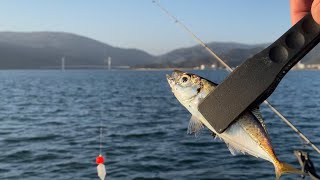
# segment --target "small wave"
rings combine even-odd
[[[1,169],[0,167],[0,174],[2,173],[6,173],[11,171],[8,169]]]
[[[184,158],[186,159],[182,159],[178,161],[179,164],[192,163],[198,162],[198,160],[193,158],[194,159],[190,159]]]
[[[9,163],[14,162],[30,162],[33,154],[31,151],[25,150],[21,150],[23,151],[12,152],[11,151],[8,155],[1,158],[1,162]]]
[[[155,138],[161,136],[166,135],[166,133],[164,132],[142,132],[140,133],[136,133],[128,134],[124,137],[131,138],[141,138],[150,137],[150,136]]]
[[[213,141],[212,143],[210,142],[182,142],[182,145],[186,146],[199,147],[208,147],[213,146]]]
[[[84,163],[76,162],[70,161],[72,162],[69,162],[58,164],[55,166],[57,167],[63,171],[63,172],[67,172],[72,171],[77,172],[82,169],[87,169],[87,168],[92,166],[92,164],[88,163]]]
[[[58,158],[62,156],[56,154],[50,153],[46,154],[44,154],[38,155],[34,157],[34,161],[40,161],[51,160],[58,159],[60,159]]]
[[[8,143],[12,143],[23,142],[21,141],[26,142],[32,142],[43,141],[54,140],[61,137],[60,135],[52,134],[48,134],[50,135],[42,136],[28,137],[24,137],[8,138],[3,140],[4,142]]]
[[[47,122],[42,122],[37,125],[41,126],[61,126],[65,124],[65,122],[53,121],[45,121]]]

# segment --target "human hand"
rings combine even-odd
[[[290,6],[291,22],[293,26],[295,24],[308,13],[311,11],[311,14],[314,20],[319,24],[320,24],[320,0],[290,0]]]

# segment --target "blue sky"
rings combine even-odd
[[[127,48],[136,48],[141,49],[149,53],[158,55],[180,47],[185,47],[196,45],[195,41],[170,19],[156,6],[149,0],[56,0],[52,1],[36,0],[2,0],[0,3],[0,31],[60,31],[73,33],[86,36],[103,42],[113,46]],[[285,32],[290,27],[289,0],[270,0],[266,1],[246,0],[160,0],[160,3],[164,6],[174,15],[184,23],[205,42],[222,41],[229,41],[253,44],[258,43],[272,42]]]

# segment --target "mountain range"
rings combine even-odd
[[[104,43],[82,36],[69,33],[55,32],[32,32],[28,33],[6,32],[0,32],[0,69],[28,69],[32,68],[34,69],[50,67],[60,67],[62,57],[65,57],[66,67],[77,66],[103,66],[108,56],[113,58],[112,64],[115,66],[133,66],[154,63],[155,57],[143,51],[136,49],[128,49],[113,47]]]
[[[185,67],[187,68],[199,66],[202,64],[206,65],[217,64],[213,57],[201,46],[196,46],[177,49],[162,55],[155,56],[141,50],[135,49],[127,49],[112,46],[90,38],[74,34],[62,32],[0,32],[0,69],[28,69],[51,68],[56,68],[60,67],[62,57],[66,57],[65,66],[70,68],[81,67],[105,67],[107,57],[112,57],[112,66],[128,66],[134,68],[177,68]],[[207,44],[215,53],[233,67],[237,66],[249,57],[260,51],[269,45],[269,43],[252,45],[230,42],[215,42]],[[301,61],[305,63],[320,64],[320,46],[317,46]]]

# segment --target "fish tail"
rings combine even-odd
[[[295,168],[291,165],[286,163],[284,163],[277,161],[279,162],[275,163],[275,168],[276,180],[279,180],[281,175],[284,174],[288,173],[290,174],[294,174],[307,175],[309,175],[305,173],[300,170]]]

